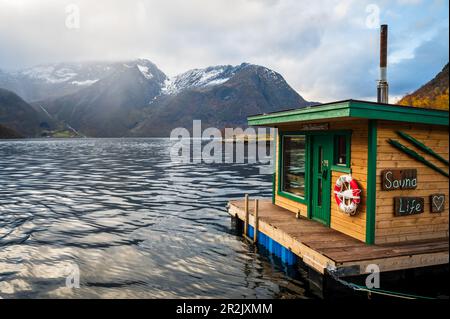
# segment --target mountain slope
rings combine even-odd
[[[17,132],[24,136],[31,137],[39,136],[42,130],[51,128],[53,124],[52,120],[45,114],[36,110],[15,93],[11,91],[0,88],[0,124],[5,126],[12,130]]]
[[[399,101],[398,104],[405,105],[449,110],[449,64],[447,64],[439,74],[433,79],[424,85],[412,94],[408,94]]]
[[[7,127],[0,125],[0,139],[7,139],[18,138],[22,137],[20,134],[13,130]]]
[[[297,107],[307,106],[313,104],[306,101],[288,85],[281,75],[264,67],[245,63],[238,66],[222,66],[212,67],[201,70],[193,70],[169,80],[161,95],[153,103],[153,107],[147,110],[145,118],[130,133],[135,136],[169,136],[172,129],[179,127],[191,128],[193,119],[201,120],[204,127],[216,127],[220,129],[226,127],[247,126],[247,116],[255,114],[264,113]]]
[[[47,111],[58,119],[68,124],[72,127],[88,136],[105,137],[116,137],[127,136],[129,131],[141,117],[142,109],[160,94],[163,85],[167,78],[152,62],[144,60],[139,60],[116,65],[114,72],[86,88],[82,89],[75,93],[58,98],[39,102]]]
[[[90,137],[169,136],[172,129],[178,127],[190,128],[194,119],[202,120],[204,126],[212,126],[220,129],[225,127],[246,126],[246,119],[249,115],[311,105],[288,85],[281,75],[265,67],[243,63],[237,66],[223,65],[191,70],[171,78],[167,77],[156,65],[146,59],[125,62],[89,64],[62,64],[31,68],[9,76],[4,74],[0,77],[0,81],[7,79],[10,83],[15,83],[30,96],[49,96],[32,104],[35,110],[65,124],[71,130]],[[34,92],[28,85],[32,81],[38,93]],[[83,83],[75,88],[72,83]]]

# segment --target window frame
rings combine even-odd
[[[280,133],[279,161],[278,165],[279,169],[278,176],[278,185],[277,194],[281,196],[303,204],[308,204],[308,195],[309,173],[310,139],[309,135],[304,132],[288,132],[284,133]],[[305,138],[305,189],[304,196],[300,196],[292,193],[287,192],[283,190],[284,179],[284,137],[298,137],[303,135]]]
[[[335,171],[346,173],[351,173],[351,131],[344,131],[340,132],[335,132],[333,135],[333,162],[331,168],[334,172]],[[339,136],[343,136],[345,138],[346,146],[346,160],[347,158],[346,164],[337,164],[337,139],[335,139]]]

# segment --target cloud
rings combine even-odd
[[[448,43],[444,40],[449,38],[449,30],[448,29],[442,29],[431,39],[424,42],[414,50],[413,55],[409,58],[407,58],[398,63],[392,65],[390,69],[390,76],[392,85],[390,90],[393,95],[404,95],[413,91],[432,79],[443,67],[448,60]]]
[[[368,5],[379,9],[380,21],[390,23],[391,53],[396,64],[391,68],[393,92],[410,91],[429,78],[432,63],[427,60],[433,58],[436,64],[445,62],[442,57],[448,53],[448,38],[442,39],[442,33],[448,32],[448,1],[423,2],[402,0],[395,2],[364,0],[329,0],[317,1],[279,0],[216,0],[212,1],[196,0],[132,0],[126,1],[52,0],[0,0],[0,68],[19,68],[36,64],[66,61],[101,60],[120,60],[144,57],[153,61],[166,73],[173,75],[191,68],[220,64],[238,64],[245,61],[264,65],[281,73],[291,85],[305,97],[311,100],[325,101],[348,98],[374,97],[377,76],[378,46],[378,30],[367,23],[371,10],[367,11]],[[65,24],[67,17],[66,6],[73,3],[80,9],[80,29],[68,29]],[[402,65],[412,67],[409,63],[411,59],[415,61],[418,72],[413,81]],[[436,53],[432,49],[422,53],[421,46],[434,46]]]

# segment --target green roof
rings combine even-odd
[[[341,101],[302,108],[266,114],[257,115],[248,117],[248,124],[255,126],[274,126],[278,124],[329,119],[334,119],[350,117],[355,118],[372,119],[396,121],[449,126],[449,111],[438,110],[388,104],[383,104],[371,102],[354,100]]]

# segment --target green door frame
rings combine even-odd
[[[311,195],[311,216],[310,218],[326,225],[326,226],[330,226],[331,218],[331,179],[332,175],[331,173],[333,158],[333,149],[334,139],[332,134],[330,135],[319,135],[313,136],[311,163],[310,167],[311,181],[309,186],[311,189],[310,193]],[[321,194],[320,198],[318,189],[320,180],[321,186]],[[318,153],[319,147],[322,147],[321,154]],[[320,200],[321,205],[317,202]]]

